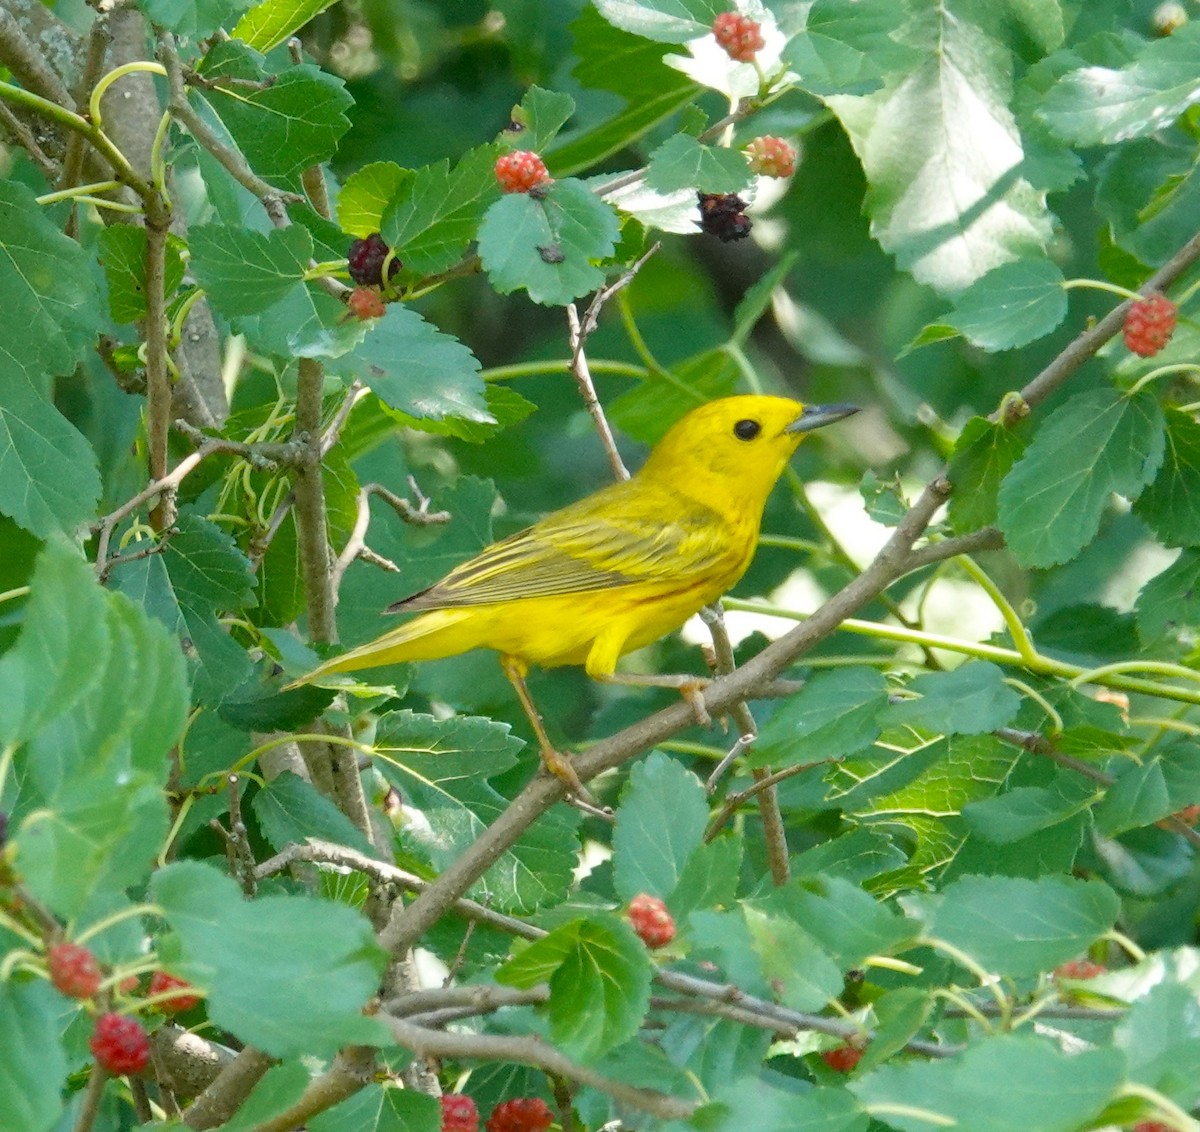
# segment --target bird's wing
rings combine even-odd
[[[495,603],[515,599],[579,593],[669,579],[683,581],[712,573],[728,563],[731,550],[725,527],[716,514],[691,502],[682,507],[678,498],[663,499],[661,508],[641,491],[631,499],[625,484],[619,484],[546,517],[536,524],[485,548],[432,586],[390,607],[388,612],[404,612]]]

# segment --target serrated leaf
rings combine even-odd
[[[118,224],[105,229],[99,234],[100,258],[108,283],[109,305],[114,321],[121,323],[133,323],[146,315],[145,277],[147,240],[145,228],[136,225]],[[185,246],[178,237],[168,233],[164,268],[164,294],[169,300],[181,283],[184,275],[183,251]]]
[[[1046,567],[1074,557],[1094,537],[1112,492],[1134,500],[1155,475],[1164,455],[1163,411],[1155,395],[1147,389],[1132,395],[1105,388],[1076,395],[1046,418],[1024,454],[1000,486],[998,520],[1010,549],[1024,567]]]
[[[1194,546],[1200,544],[1200,425],[1189,414],[1169,409],[1166,415],[1166,445],[1163,462],[1154,480],[1139,497],[1134,506],[1135,513],[1169,546]]]
[[[0,307],[5,313],[5,332],[0,343],[0,371],[16,371],[0,385],[0,405],[7,401],[10,385],[19,389],[21,373],[42,394],[48,393],[47,377],[70,374],[102,328],[99,297],[87,258],[77,242],[64,235],[41,209],[28,186],[10,178],[0,181]]]
[[[1151,987],[1145,996],[1134,1001],[1113,1032],[1114,1044],[1125,1053],[1130,1079],[1162,1093],[1186,1110],[1191,1109],[1200,1097],[1200,1006],[1192,989],[1179,983],[1165,981]]]
[[[143,9],[147,19],[159,26],[169,29],[177,35],[194,41],[209,37],[234,16],[243,12],[253,4],[254,0],[144,0]]]
[[[494,287],[503,294],[525,288],[533,301],[549,305],[562,305],[602,285],[605,273],[592,262],[610,257],[620,232],[615,213],[583,184],[573,178],[554,181],[537,200],[529,193],[508,193],[492,204],[485,214],[478,233],[480,257]]]
[[[525,988],[547,980],[550,987],[549,1012],[553,1039],[569,1056],[590,1062],[635,1035],[648,1008],[651,968],[645,947],[627,924],[612,915],[597,914],[586,920],[577,919],[560,926],[519,953],[496,972],[498,982]]]
[[[859,485],[859,490],[866,512],[874,521],[887,526],[896,526],[909,510],[909,504],[904,496],[899,474],[894,474],[890,480],[882,481],[873,471],[869,470],[864,473]]]
[[[1044,96],[1037,114],[1062,138],[1080,146],[1110,145],[1159,131],[1200,99],[1200,84],[1194,64],[1200,45],[1200,28],[1194,22],[1177,29],[1174,34],[1148,42],[1133,61],[1120,68],[1093,65],[1082,67],[1063,76]]]
[[[284,772],[276,777],[254,796],[252,807],[264,836],[277,852],[290,844],[304,844],[310,837],[351,847],[371,856],[376,855],[368,839],[334,804],[311,785],[290,772]]]
[[[850,755],[867,747],[881,734],[877,717],[887,701],[887,687],[883,675],[875,669],[855,667],[818,673],[796,694],[788,698],[762,728],[747,762],[752,767],[770,766],[776,769],[829,757]]]
[[[452,416],[438,420],[413,417],[390,406],[382,405],[380,410],[395,421],[407,427],[436,435],[449,436],[474,444],[481,444],[508,428],[524,420],[537,410],[537,406],[508,386],[492,382],[485,385],[484,400],[490,421],[481,421]]]
[[[413,417],[438,419],[456,417],[486,424],[495,423],[486,408],[479,362],[462,342],[440,331],[410,307],[392,302],[383,317],[374,320],[362,341],[354,349],[327,363],[332,372],[360,378],[381,400]]]
[[[17,644],[0,658],[0,743],[13,744],[21,743],[53,717],[71,709],[100,677],[112,642],[106,621],[103,596],[93,572],[76,551],[59,539],[50,539],[41,553],[30,581],[31,593],[25,607],[24,622]]]
[[[358,169],[345,180],[338,195],[337,208],[338,223],[344,231],[360,239],[382,230],[383,216],[391,201],[396,198],[402,188],[414,175],[414,171],[389,161],[372,162]]]
[[[953,1127],[971,1128],[971,1132],[1015,1132],[1028,1124],[1016,1113],[1036,1113],[1037,1132],[1070,1132],[1094,1125],[1107,1104],[1116,1095],[1123,1078],[1123,1060],[1116,1050],[1089,1048],[1067,1052],[1048,1039],[1022,1034],[991,1036],[970,1046],[960,1057],[932,1062],[895,1060],[849,1083],[848,1087],[864,1106],[886,1112],[886,1125],[902,1132],[930,1132],[932,1128]]]
[[[843,972],[860,967],[869,956],[903,950],[915,943],[917,927],[850,881],[834,877],[821,877],[789,889],[782,894],[779,902],[836,963]]]
[[[696,776],[675,760],[660,752],[652,752],[648,758],[633,768],[617,809],[612,841],[614,856],[614,885],[618,896],[626,902],[642,892],[667,899],[673,893],[691,856],[701,844],[708,817],[708,809],[703,788]]]
[[[61,533],[73,537],[78,527],[94,515],[101,488],[96,455],[88,441],[35,386],[24,373],[14,369],[0,384],[0,512],[41,539]]]
[[[954,488],[948,507],[948,520],[956,534],[968,533],[994,524],[997,518],[997,496],[1001,482],[1024,451],[1026,445],[1012,430],[981,417],[974,417],[963,427],[950,458],[947,475]]]
[[[1100,795],[1099,789],[1081,776],[1061,773],[1049,787],[1019,786],[994,797],[969,803],[963,809],[963,815],[972,832],[994,844],[1010,844],[1066,821],[1095,802]]]
[[[447,269],[461,258],[476,235],[480,219],[489,203],[495,200],[500,191],[494,172],[495,161],[501,150],[496,145],[487,145],[468,151],[451,170],[447,160],[417,170],[402,180],[383,213],[380,230],[384,239],[411,272],[431,274]]]
[[[204,96],[256,173],[270,182],[290,184],[303,170],[332,158],[341,138],[351,126],[346,113],[353,102],[341,79],[307,63],[280,72],[271,83],[259,90],[227,92],[219,88],[205,89]],[[247,20],[255,16],[253,11],[247,14]]]
[[[704,145],[695,138],[685,134],[675,134],[651,153],[645,178],[646,184],[654,191],[666,194],[686,189],[709,193],[737,193],[749,187],[751,176],[746,158],[740,151],[726,147]]]
[[[867,204],[875,237],[915,279],[945,294],[957,293],[1000,263],[1041,252],[1052,235],[1052,223],[1043,195],[1017,174],[1023,159],[1021,138],[1010,108],[1011,54],[981,26],[975,6],[962,0],[920,4],[909,14],[897,39],[918,50],[917,63],[907,72],[894,75],[884,89],[867,97],[832,96],[827,101],[846,129],[872,186]]]
[[[57,1125],[62,1111],[62,1083],[69,1067],[61,1038],[62,1016],[67,1001],[39,979],[26,983],[10,979],[0,983],[0,1046],[5,1052],[0,1061],[0,1126],[20,1132],[47,1132]]]
[[[183,944],[179,973],[208,992],[207,1003],[211,1021],[277,1057],[332,1053],[345,1043],[385,1044],[391,1039],[379,1020],[362,1016],[363,1007],[376,990],[387,956],[376,944],[370,922],[350,907],[304,895],[262,896],[248,904],[234,881],[198,861],[174,863],[156,872],[151,883],[151,897]],[[303,995],[295,994],[298,984],[306,987]]]
[[[657,42],[670,43],[682,43],[710,32],[714,17],[728,6],[720,0],[597,0],[596,6],[605,19],[616,27]]]
[[[264,53],[283,42],[317,15],[333,4],[336,0],[264,0],[244,15],[232,32],[233,36],[244,41],[250,46]]]
[[[671,894],[666,900],[669,910],[678,924],[683,924],[694,911],[732,903],[738,888],[743,857],[743,844],[741,836],[727,835],[699,846],[688,859]]]
[[[1116,836],[1129,830],[1148,825],[1200,800],[1200,745],[1187,740],[1177,740],[1164,746],[1142,764],[1132,766],[1118,777],[1096,810],[1098,828],[1108,836]]]
[[[1005,683],[1004,673],[998,666],[985,661],[970,661],[949,672],[932,672],[919,675],[908,684],[908,691],[918,693],[920,698],[891,703],[880,719],[885,727],[906,726],[941,734],[983,734],[1010,723],[1021,705],[1021,696]]]
[[[297,224],[265,233],[222,225],[202,225],[190,230],[191,270],[205,290],[214,306],[230,317],[260,314],[288,295],[302,280],[313,255],[313,241],[307,230]]]
[[[896,41],[890,34],[901,26],[906,14],[904,7],[887,0],[868,0],[850,5],[841,0],[817,0],[809,10],[803,31],[791,38],[784,51],[784,61],[799,75],[801,87],[820,97],[837,94],[856,95],[867,94],[881,87],[886,73],[910,66],[915,52]]]
[[[1183,551],[1171,566],[1148,581],[1139,595],[1136,606],[1136,613],[1139,632],[1144,640],[1151,641],[1168,634],[1172,634],[1191,626],[1200,626],[1200,551],[1188,549]]]
[[[750,905],[742,905],[742,911],[750,936],[752,949],[759,959],[763,975],[775,986],[782,1001],[796,1010],[813,1011],[822,1009],[841,992],[843,985],[842,973],[834,962],[799,924],[787,917],[770,914]]]
[[[967,953],[989,971],[1020,978],[1046,971],[1080,954],[1112,927],[1120,908],[1116,893],[1099,881],[1047,875],[1032,881],[1024,878],[971,876],[951,882],[936,899],[929,915],[928,933]]]
[[[954,327],[973,344],[987,351],[1007,350],[1025,345],[1053,331],[1066,317],[1068,305],[1063,274],[1051,260],[1024,258],[995,268],[975,281],[957,297],[953,310],[944,318],[944,322]]]
[[[372,1132],[440,1132],[442,1125],[442,1109],[437,1098],[415,1090],[372,1084],[354,1094],[347,1100],[311,1118],[307,1124],[309,1132],[346,1132],[349,1128]]]
[[[781,1087],[755,1074],[761,1054],[745,1066],[730,1066],[731,1076],[710,1102],[697,1112],[695,1120],[708,1132],[745,1132],[750,1113],[754,1132],[867,1132],[872,1120],[846,1089],[816,1087],[801,1091],[794,1088]]]
[[[533,84],[527,91],[521,102],[513,111],[513,122],[523,128],[510,137],[514,148],[541,153],[575,111],[575,100],[567,94],[546,90]]]

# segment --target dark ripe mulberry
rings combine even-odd
[[[348,268],[351,279],[356,283],[366,286],[381,286],[384,281],[382,275],[383,265],[390,249],[379,233],[372,233],[366,237],[355,240],[351,243],[348,254]],[[393,259],[388,270],[389,279],[401,268],[401,262],[397,259]]]
[[[737,194],[711,194],[699,193],[700,222],[701,230],[708,234],[715,236],[723,242],[730,242],[747,237],[752,229],[752,221],[745,214],[746,203]]]

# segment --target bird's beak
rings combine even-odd
[[[858,412],[860,407],[850,404],[831,404],[829,405],[811,405],[805,406],[800,416],[785,427],[785,433],[806,433],[843,419]]]

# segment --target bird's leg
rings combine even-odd
[[[676,675],[664,674],[630,674],[613,672],[593,677],[603,682],[642,686],[665,687],[677,690],[691,707],[698,723],[702,726],[711,725],[711,720],[702,691],[712,682],[708,678],[685,674]]]
[[[500,659],[504,674],[512,685],[537,739],[541,758],[546,769],[565,783],[576,798],[590,806],[597,805],[579,778],[569,757],[556,750],[547,735],[542,718],[535,705],[525,680],[527,665],[516,657],[504,654]]]

